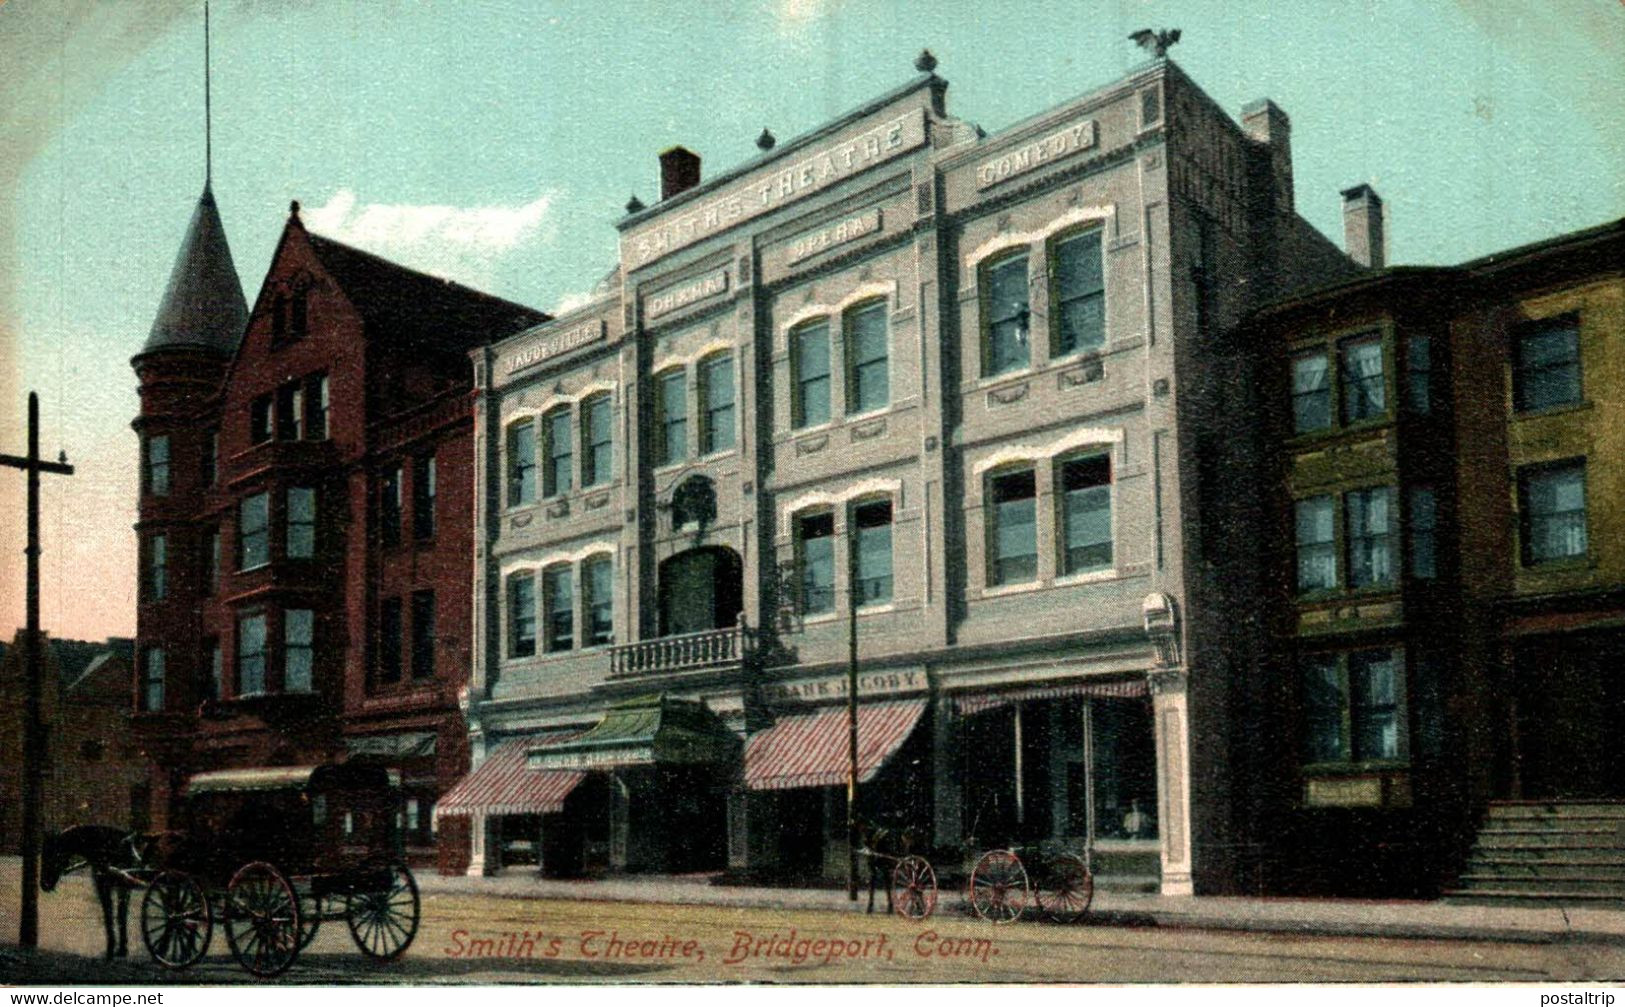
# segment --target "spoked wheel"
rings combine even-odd
[[[918,855],[906,855],[897,861],[892,874],[892,905],[897,914],[910,919],[923,919],[933,914],[937,899],[937,880],[932,866],[925,858]]]
[[[399,957],[412,942],[418,926],[420,911],[419,892],[410,870],[403,863],[391,866],[388,885],[380,890],[350,895],[346,920],[354,941],[363,954],[377,960],[392,960]]]
[[[178,970],[192,966],[205,955],[212,937],[213,916],[207,896],[196,879],[180,871],[163,871],[152,880],[142,900],[141,925],[143,940],[152,958],[166,968]]]
[[[316,936],[324,916],[324,900],[322,896],[310,895],[301,899],[300,932],[298,948],[302,952],[312,943]]]
[[[1010,849],[988,851],[978,860],[971,874],[968,892],[974,912],[983,919],[998,924],[1008,923],[1018,919],[1029,901],[1029,886],[1027,874],[1018,855]]]
[[[1093,877],[1083,859],[1075,854],[1063,853],[1049,859],[1046,876],[1036,888],[1035,895],[1038,905],[1052,921],[1059,923],[1073,923],[1083,918],[1090,906],[1094,890]]]
[[[228,942],[235,956],[244,969],[261,978],[279,975],[293,964],[300,948],[301,920],[299,900],[287,878],[271,864],[254,861],[238,870],[228,885],[223,915]]]

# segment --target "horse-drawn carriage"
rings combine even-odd
[[[416,882],[404,861],[398,817],[402,804],[397,773],[380,767],[352,764],[217,771],[192,776],[185,791],[179,831],[161,835],[146,863],[120,871],[126,883],[145,886],[140,916],[142,938],[154,960],[169,968],[183,969],[197,962],[207,953],[216,924],[224,930],[228,945],[243,968],[264,978],[284,972],[313,940],[323,922],[344,921],[358,949],[369,958],[387,961],[401,956],[415,936],[421,910]]]
[[[874,865],[890,863],[888,901],[895,912],[909,919],[924,919],[937,909],[939,882],[956,886],[962,884],[967,904],[978,917],[998,924],[1017,921],[1030,905],[1056,923],[1076,923],[1086,915],[1093,899],[1094,877],[1087,858],[1055,844],[1032,844],[980,850],[973,839],[950,850],[915,852],[910,832],[901,830],[878,834],[889,838],[878,842],[866,842],[863,852]]]

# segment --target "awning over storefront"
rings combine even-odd
[[[436,754],[437,734],[432,731],[376,735],[354,736],[346,739],[345,743],[349,758],[392,759],[402,759],[432,756]]]
[[[637,698],[609,707],[603,720],[585,733],[556,745],[530,745],[528,761],[532,770],[606,770],[630,765],[732,763],[738,758],[739,739],[705,704],[658,695]]]
[[[542,735],[522,737],[504,742],[491,752],[483,763],[446,793],[436,805],[433,818],[472,816],[477,813],[492,815],[542,814],[561,812],[566,797],[585,779],[585,772],[552,772],[531,770],[527,763],[527,750],[564,739]]]
[[[745,782],[748,789],[767,790],[844,785],[849,769],[848,715],[844,705],[807,713],[780,718],[774,726],[751,736],[745,751]],[[927,705],[925,698],[861,704],[858,709],[858,767],[860,783],[870,781],[913,731]]]
[[[238,792],[252,792],[353,787],[379,789],[400,786],[399,772],[377,767],[364,767],[341,764],[247,768],[211,771],[194,775],[187,781],[185,792],[187,797],[213,793]]]
[[[1142,678],[1099,681],[1082,681],[1057,684],[1043,684],[996,692],[977,693],[955,696],[955,711],[961,715],[971,715],[1027,701],[1074,697],[1095,698],[1141,698],[1148,695],[1147,682]]]

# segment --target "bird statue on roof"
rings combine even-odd
[[[1129,38],[1141,47],[1151,52],[1155,58],[1162,58],[1166,56],[1168,48],[1179,41],[1182,32],[1178,28],[1154,32],[1150,29],[1142,29],[1131,34]]]

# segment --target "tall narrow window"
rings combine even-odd
[[[379,490],[379,525],[382,544],[387,547],[397,546],[401,541],[403,504],[402,487],[402,467],[398,462],[386,466],[380,475]]]
[[[597,556],[584,561],[582,577],[583,584],[586,644],[590,646],[601,646],[613,643],[613,590],[612,559],[607,556]]]
[[[507,476],[508,480],[507,501],[509,506],[518,506],[534,502],[536,489],[536,457],[535,430],[533,422],[529,418],[517,421],[508,427],[506,442]]]
[[[793,404],[793,427],[800,428],[819,425],[830,420],[830,353],[828,320],[818,320],[798,327],[791,334],[791,346],[795,375],[795,394]]]
[[[284,440],[296,440],[303,439],[305,426],[304,393],[301,386],[296,383],[283,386],[277,392],[277,410],[278,438]]]
[[[551,497],[570,492],[572,486],[573,460],[573,444],[571,414],[568,405],[549,411],[543,421],[545,459],[543,497]]]
[[[681,369],[676,369],[657,376],[657,404],[659,415],[659,451],[658,456],[660,464],[670,464],[682,461],[687,457],[687,416],[686,373]]]
[[[610,481],[613,477],[613,422],[612,401],[608,392],[588,398],[581,407],[583,433],[582,486],[592,486]]]
[[[249,570],[265,565],[270,559],[269,524],[269,493],[262,492],[242,499],[239,505],[237,547],[239,570]]]
[[[286,553],[289,558],[308,559],[315,556],[317,518],[316,491],[309,487],[292,487],[287,490],[286,507]]]
[[[238,621],[237,660],[237,695],[245,696],[262,694],[265,690],[265,666],[267,637],[266,628],[266,617],[263,613],[239,617]]]
[[[1527,467],[1519,472],[1519,486],[1523,565],[1586,557],[1588,552],[1586,481],[1585,463],[1583,459],[1555,464]]]
[[[1062,520],[1062,573],[1067,574],[1107,569],[1113,565],[1113,550],[1111,504],[1111,464],[1109,455],[1104,453],[1065,461],[1060,466],[1059,474]]]
[[[800,577],[802,610],[804,614],[818,614],[833,611],[835,586],[834,573],[834,525],[832,512],[805,516],[798,520],[796,537]]]
[[[1403,655],[1399,650],[1379,649],[1352,652],[1348,659],[1349,704],[1351,755],[1355,762],[1390,761],[1405,757],[1404,732],[1400,699],[1402,687]]]
[[[167,597],[168,568],[167,555],[167,534],[155,534],[148,539],[148,585],[147,596],[149,601],[161,601]]]
[[[709,454],[733,448],[735,441],[735,393],[732,357],[728,354],[717,354],[701,362],[699,369],[699,388],[701,399],[701,454]]]
[[[845,317],[845,355],[847,371],[846,413],[855,414],[884,408],[889,403],[889,372],[887,318],[887,301],[876,301],[848,312]]]
[[[219,430],[210,430],[205,433],[202,441],[199,468],[202,486],[206,488],[212,487],[216,484],[218,473]]]
[[[311,692],[313,685],[314,625],[314,613],[307,609],[289,609],[284,612],[284,650],[283,655],[284,673],[283,692]]]
[[[421,590],[412,593],[411,625],[412,642],[411,653],[411,673],[414,678],[422,679],[434,677],[435,669],[436,608],[435,592],[431,590]]]
[[[1327,353],[1317,352],[1298,356],[1293,361],[1293,384],[1292,397],[1295,433],[1303,433],[1329,429],[1331,425],[1331,394]]]
[[[218,591],[219,587],[222,568],[222,533],[220,528],[216,526],[210,530],[208,538],[208,547],[204,582],[206,586],[207,593],[212,595]]]
[[[413,509],[414,537],[419,540],[431,539],[436,535],[437,521],[436,509],[437,503],[437,463],[434,455],[422,455],[414,458],[413,489],[414,496]]]
[[[166,653],[164,649],[159,647],[150,647],[145,650],[142,665],[141,700],[141,708],[143,712],[162,712],[165,704]]]
[[[856,604],[861,605],[885,604],[893,598],[893,577],[892,504],[888,499],[859,504],[852,510],[852,521],[855,531],[853,542]]]
[[[1297,501],[1295,505],[1297,572],[1298,592],[1304,594],[1334,589],[1338,586],[1337,558],[1335,542],[1335,502],[1332,496],[1318,496]]]
[[[330,411],[329,382],[327,374],[318,374],[307,379],[307,394],[309,413],[309,419],[307,425],[307,435],[312,439],[320,440],[327,439],[329,435],[329,415]]]
[[[1102,228],[1095,227],[1060,242],[1055,248],[1054,257],[1056,305],[1053,310],[1056,321],[1054,356],[1060,356],[1102,346],[1105,340],[1104,311],[1105,304],[1102,259]]]
[[[1425,334],[1413,334],[1407,339],[1406,348],[1408,399],[1411,410],[1418,415],[1427,415],[1431,413],[1432,397],[1432,358],[1431,337]]]
[[[1386,411],[1386,388],[1384,368],[1383,342],[1380,335],[1373,334],[1345,341],[1341,345],[1342,418],[1344,423],[1351,423],[1383,416]]]
[[[1410,568],[1412,577],[1419,579],[1433,579],[1436,574],[1435,538],[1436,518],[1436,497],[1432,487],[1414,487],[1409,491],[1408,514]]]
[[[547,631],[546,649],[550,652],[570,651],[574,645],[574,608],[571,567],[566,564],[544,570],[544,603]]]
[[[259,444],[271,440],[273,433],[273,421],[274,403],[272,394],[257,396],[250,405],[250,443]]]
[[[387,684],[399,682],[402,674],[403,614],[402,600],[398,597],[389,597],[381,600],[378,633],[377,662],[378,682]]]
[[[155,435],[147,438],[146,445],[146,488],[149,495],[160,496],[168,495],[170,491],[170,438],[166,435]]]
[[[1303,732],[1303,760],[1309,764],[1345,762],[1344,692],[1340,663],[1337,654],[1315,654],[1300,658],[1301,706],[1301,721]]]
[[[1395,582],[1395,571],[1393,560],[1394,501],[1395,493],[1391,486],[1349,492],[1345,497],[1349,587],[1356,588],[1385,585]]]
[[[1517,411],[1532,411],[1581,402],[1582,395],[1578,320],[1573,314],[1541,321],[1520,328],[1516,335],[1514,386],[1514,403]]]
[[[990,581],[994,586],[1035,580],[1037,576],[1036,485],[1034,470],[1027,469],[995,476],[989,480],[992,526],[988,537],[991,548]]]
[[[987,324],[984,371],[987,377],[1025,368],[1030,364],[1030,321],[1027,253],[1022,252],[996,260],[985,268],[983,281],[986,287],[984,296]]]
[[[509,643],[508,652],[510,657],[532,657],[536,650],[536,611],[534,577],[528,573],[510,575],[507,585],[507,595],[509,623]]]

